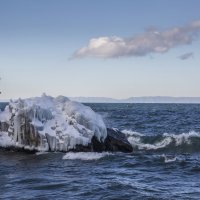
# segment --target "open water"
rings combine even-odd
[[[126,134],[134,148],[133,152],[129,154],[121,153],[70,153],[66,154],[62,153],[30,154],[25,153],[0,151],[0,199],[11,199],[15,200],[32,199],[74,199],[135,199],[200,199],[200,104],[94,104],[87,104],[95,111],[102,115],[107,127],[118,129]]]

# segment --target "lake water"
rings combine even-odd
[[[95,111],[102,115],[107,126],[111,128],[116,128],[130,136],[129,140],[132,144],[134,148],[134,152],[129,154],[121,153],[70,153],[66,154],[62,153],[30,154],[15,152],[0,151],[0,199],[83,199],[171,199],[200,199],[200,105],[174,104],[87,104]]]

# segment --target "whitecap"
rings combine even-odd
[[[164,162],[167,163],[171,163],[176,161],[177,159],[176,155],[175,157],[173,157],[169,156],[171,157],[164,155],[161,156],[164,157]]]
[[[127,136],[138,136],[139,137],[144,136],[144,135],[138,132],[130,130],[125,129],[121,131],[123,132],[121,133],[123,133]]]
[[[63,159],[66,160],[78,160],[76,159],[81,160],[97,160],[103,158],[103,157],[111,155],[111,153],[105,152],[101,153],[93,152],[68,152],[70,153],[66,153],[64,157],[63,155]]]
[[[41,151],[39,152],[34,153],[37,155],[41,155],[48,154],[48,152]]]
[[[155,141],[154,143],[144,143],[143,141],[143,137],[147,137],[139,133],[122,131],[126,134],[128,140],[132,146],[137,148],[141,150],[153,150],[162,149],[167,147],[170,145],[177,146],[175,147],[180,146],[185,144],[190,145],[192,144],[192,139],[195,138],[200,138],[200,133],[193,131],[186,133],[177,134],[172,134],[164,133],[159,141]],[[151,137],[150,135],[149,137]]]

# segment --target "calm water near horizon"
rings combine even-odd
[[[64,153],[28,154],[24,153],[0,151],[0,199],[61,199],[148,199],[200,199],[200,104],[85,104],[92,107],[92,109],[102,115],[107,127],[119,129],[130,136],[130,141],[134,147],[134,152],[129,154],[121,153],[86,154],[86,157],[81,155],[76,158],[74,154],[66,158]],[[1,103],[0,107],[4,107]]]

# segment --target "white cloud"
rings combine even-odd
[[[195,55],[191,52],[183,54],[178,57],[179,59],[184,60],[188,59],[194,56]]]
[[[161,31],[155,29],[150,29],[139,35],[135,36],[131,38],[123,38],[115,36],[110,37],[106,37],[93,38],[89,41],[88,45],[78,50],[73,54],[73,58],[95,57],[106,58],[113,58],[129,56],[144,56],[150,53],[164,53],[168,51],[172,48],[176,47],[180,45],[184,45],[191,44],[197,35],[200,31],[200,19],[191,23],[185,26],[181,27],[175,27],[167,30]]]

